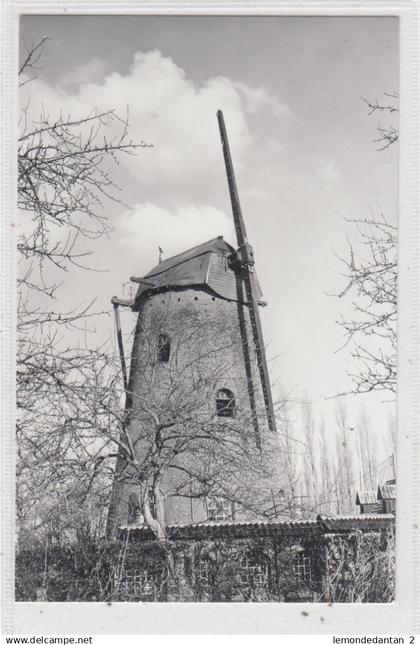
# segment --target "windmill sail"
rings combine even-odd
[[[258,307],[257,286],[254,268],[254,259],[253,250],[248,241],[245,224],[242,213],[236,183],[223,114],[220,109],[217,114],[229,189],[238,247],[237,253],[244,281],[250,315],[252,331],[257,359],[269,429],[276,432],[276,427],[269,374],[263,340],[261,324]]]

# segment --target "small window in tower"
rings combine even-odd
[[[226,389],[222,389],[217,392],[216,397],[216,408],[217,416],[222,417],[235,417],[235,399],[234,395],[230,390]]]
[[[170,340],[168,336],[164,334],[160,334],[158,338],[157,347],[157,357],[159,362],[165,363],[169,361],[170,351]]]

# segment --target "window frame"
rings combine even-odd
[[[161,333],[158,337],[156,346],[157,354],[157,363],[168,363],[170,358],[171,350],[171,343],[170,338],[166,333]]]
[[[141,568],[131,568],[125,567],[120,579],[117,583],[118,592],[131,598],[139,598],[143,600],[148,600],[152,596],[156,596],[163,583],[164,572],[162,567],[150,567],[144,566]]]
[[[293,571],[296,581],[300,583],[305,585],[310,586],[312,582],[312,557],[302,550],[297,552],[293,554],[292,567],[293,565]]]
[[[217,417],[222,418],[235,418],[236,414],[236,404],[235,397],[234,393],[230,390],[226,388],[222,388],[217,390],[215,398],[216,406],[216,413]]]
[[[196,562],[194,567],[195,581],[201,588],[207,590],[211,589],[212,585],[213,575],[213,563],[208,557],[204,556],[205,557],[199,557]]]
[[[240,561],[240,575],[243,586],[248,586],[256,591],[260,591],[268,588],[270,579],[270,566],[266,558],[254,558],[249,554],[244,554]]]

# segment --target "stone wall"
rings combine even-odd
[[[203,537],[193,537],[191,529],[175,532],[165,545],[142,532],[136,537],[127,532],[113,543],[78,542],[59,546],[51,544],[47,548],[21,551],[16,560],[16,601],[37,601],[208,602],[391,602],[394,598],[395,573],[394,520],[390,518],[375,522],[376,526],[369,528],[359,520],[345,530],[325,531],[320,521],[305,529],[298,526],[291,528],[289,524],[267,526],[256,529],[252,526],[217,527],[218,537],[214,535],[215,527],[201,527]]]
[[[132,397],[128,428],[137,451],[139,462],[152,450],[156,435],[156,424],[167,419],[189,436],[188,447],[172,469],[170,462],[161,484],[167,523],[202,522],[208,517],[204,501],[192,490],[190,496],[184,488],[178,498],[173,494],[182,487],[181,469],[184,464],[189,473],[184,476],[186,481],[195,467],[198,477],[208,454],[207,466],[215,468],[219,447],[209,441],[194,441],[194,425],[199,436],[201,428],[223,428],[225,441],[230,432],[237,436],[239,429],[248,450],[258,451],[258,441],[267,431],[266,416],[247,307],[237,302],[222,299],[203,289],[188,288],[153,293],[144,299],[140,307],[133,345],[129,387]],[[138,492],[139,482],[135,472],[120,457],[116,472],[116,479],[110,511],[113,526],[129,521],[129,494]],[[221,389],[231,390],[235,398],[235,418],[216,418],[216,392]],[[169,362],[159,362],[156,351],[158,339],[162,333],[170,339]],[[251,397],[255,399],[257,422],[253,416],[251,410]],[[236,512],[241,513],[240,504],[236,504]],[[211,450],[215,453],[211,465]]]
[[[346,533],[255,537],[176,541],[161,549],[156,570],[156,560],[146,562],[151,542],[132,542],[120,578],[150,568],[150,572],[159,570],[159,575],[150,573],[149,580],[155,575],[155,581],[145,590],[141,583],[126,589],[124,600],[141,601],[251,602],[391,602],[394,596],[394,544],[393,529],[367,532],[353,531]],[[168,566],[168,553],[172,562]],[[120,594],[117,587],[114,594]]]

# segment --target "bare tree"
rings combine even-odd
[[[397,92],[385,92],[381,100],[376,99],[370,100],[363,98],[363,100],[369,108],[369,115],[376,114],[381,114],[381,117],[390,117],[398,112],[398,105],[399,96]],[[378,135],[373,141],[379,145],[378,151],[384,150],[398,141],[399,135],[398,130],[392,122],[385,123],[378,123],[377,128],[376,128]]]
[[[100,402],[113,388],[114,396],[121,392],[119,373],[109,356],[96,350],[80,352],[72,349],[62,352],[58,359],[53,348],[39,347],[39,352],[28,355],[25,365],[28,377],[23,389],[19,390],[20,406],[18,411],[17,432],[18,461],[17,466],[17,499],[18,519],[21,530],[20,543],[22,547],[30,541],[37,541],[54,536],[70,540],[88,529],[92,538],[103,534],[105,517],[104,508],[108,500],[112,478],[111,465],[104,460],[106,446],[97,440],[98,426],[105,425],[110,428],[119,423]]]
[[[247,393],[245,372],[241,369],[242,343],[235,333],[235,323],[224,320],[202,320],[199,311],[194,309],[172,310],[169,295],[168,306],[148,325],[139,322],[134,343],[128,396],[129,402],[122,424],[122,436],[112,438],[119,450],[114,497],[110,512],[109,534],[114,533],[118,524],[129,521],[133,514],[147,525],[161,542],[167,541],[168,505],[173,498],[179,506],[187,500],[200,500],[204,506],[207,500],[223,501],[236,508],[236,512],[271,518],[284,511],[285,503],[281,493],[287,484],[279,478],[278,471],[281,449],[277,435],[268,431],[265,408],[257,409],[260,436],[257,440]],[[230,379],[234,379],[238,393],[235,397],[234,413],[218,414],[214,393]],[[161,331],[170,329],[171,353],[169,362],[159,363],[156,358],[157,341]],[[201,520],[207,519],[203,510]],[[105,438],[110,434],[104,429]],[[258,384],[256,372],[253,377]]]
[[[339,321],[346,334],[346,345],[351,345],[351,353],[357,363],[358,371],[351,373],[355,386],[355,392],[364,393],[376,390],[396,391],[397,295],[397,227],[382,218],[378,219],[351,220],[357,227],[362,243],[367,252],[363,257],[355,251],[354,243],[349,244],[349,259],[343,259],[347,270],[346,277],[348,282],[340,297],[353,293],[355,297],[353,304],[355,318],[350,320],[343,318]]]
[[[335,511],[334,505],[336,489],[335,488],[335,481],[333,478],[333,471],[331,441],[327,442],[327,429],[324,416],[322,414],[318,425],[320,444],[320,448],[319,452],[321,457],[321,490],[318,502],[319,510],[320,513],[331,514]]]
[[[353,296],[354,318],[343,318],[338,322],[344,329],[346,337],[345,345],[350,347],[358,369],[351,374],[357,393],[364,393],[376,390],[396,391],[397,295],[397,227],[382,213],[378,216],[347,218],[356,227],[357,237],[349,243],[348,256],[341,259],[345,267],[346,286],[339,294],[339,298]],[[379,114],[383,117],[399,112],[396,103],[398,96],[394,93],[385,94],[385,102],[364,100],[369,108],[369,114]],[[379,150],[383,151],[398,142],[398,130],[393,124],[377,125]]]
[[[304,450],[305,444],[296,437],[296,420],[293,416],[293,404],[284,393],[282,398],[282,404],[277,413],[277,429],[279,437],[280,453],[279,455],[280,461],[279,467],[285,479],[285,486],[282,490],[283,501],[282,502],[282,510],[285,516],[294,519],[302,516],[303,497],[299,494],[301,475],[299,465],[301,454]]]
[[[347,411],[343,401],[337,402],[335,414],[337,430],[336,439],[336,478],[336,485],[339,492],[340,507],[339,512],[348,512],[354,507],[355,489],[354,467],[354,444],[352,444],[350,437],[351,434],[347,418]]]
[[[91,113],[75,119],[62,113],[52,116],[44,110],[34,117],[29,85],[34,79],[30,74],[42,51],[45,39],[30,50],[20,69],[20,77],[29,93],[27,102],[22,105],[18,146],[18,205],[21,216],[21,233],[17,242],[21,267],[18,285],[21,293],[19,303],[23,326],[28,329],[31,325],[52,322],[73,322],[76,315],[59,316],[50,311],[27,310],[28,294],[33,291],[52,299],[62,281],[51,281],[51,276],[58,276],[72,267],[81,266],[82,258],[90,255],[91,251],[80,249],[80,240],[94,240],[111,231],[103,212],[104,200],[122,203],[119,189],[112,177],[112,165],[118,164],[121,155],[131,155],[148,146],[143,142],[134,142],[129,136],[128,111],[122,118],[113,110],[99,111],[93,108]]]
[[[340,535],[331,535],[326,547],[325,580],[325,589],[320,599],[332,602],[392,602],[395,597],[395,538],[394,529],[377,532],[365,532],[358,530],[351,533],[344,538]]]
[[[122,154],[133,154],[147,144],[133,142],[128,136],[128,114],[123,119],[113,111],[94,111],[81,118],[43,113],[34,119],[30,102],[22,106],[18,155],[18,197],[23,229],[18,242],[20,261],[18,327],[18,491],[17,500],[21,550],[35,544],[42,547],[46,563],[51,546],[76,543],[84,531],[92,541],[103,533],[104,512],[109,502],[115,458],[122,455],[140,492],[140,510],[148,526],[163,541],[167,536],[163,510],[164,492],[187,498],[221,498],[268,515],[277,512],[273,488],[273,469],[279,458],[271,436],[265,440],[263,451],[255,449],[254,429],[249,412],[241,411],[241,401],[237,400],[238,416],[233,423],[215,418],[214,410],[203,412],[209,401],[209,383],[220,375],[220,366],[210,370],[203,364],[227,348],[218,346],[181,367],[167,371],[165,396],[154,400],[153,366],[155,347],[144,345],[151,377],[147,392],[124,391],[120,371],[109,348],[69,347],[64,338],[68,330],[77,329],[81,321],[98,315],[90,306],[63,312],[57,299],[64,275],[73,269],[84,268],[90,241],[111,232],[102,210],[104,199],[120,203],[119,190],[112,177],[112,166]],[[44,41],[32,47],[20,69],[21,85],[30,90]],[[141,442],[131,434],[136,423],[142,426]],[[211,333],[206,329],[209,345],[214,341]],[[127,394],[133,405],[124,405]],[[198,332],[194,324],[188,333]]]
[[[20,68],[20,84],[27,97],[22,104],[18,145],[18,201],[21,223],[19,239],[17,383],[18,515],[22,538],[60,534],[66,522],[73,531],[82,530],[83,521],[92,517],[86,497],[90,489],[103,494],[101,462],[101,449],[88,434],[96,419],[86,417],[92,408],[90,399],[116,380],[115,366],[105,348],[85,347],[77,338],[73,346],[65,340],[69,330],[77,337],[81,322],[99,315],[90,304],[65,311],[59,301],[59,289],[69,271],[88,268],[83,259],[90,255],[91,241],[111,232],[102,210],[106,199],[120,203],[119,190],[112,177],[112,164],[118,164],[120,155],[134,154],[147,145],[131,141],[128,132],[128,114],[121,118],[113,109],[102,112],[93,109],[91,113],[75,119],[63,113],[56,115],[45,113],[34,116],[30,98],[32,84],[38,72],[37,66],[46,38],[30,48]]]
[[[376,490],[377,483],[377,468],[378,464],[377,453],[377,438],[372,432],[370,420],[366,407],[361,405],[357,426],[355,431],[358,435],[359,449],[361,453],[360,458],[361,462],[360,467],[362,470],[360,478],[363,486],[367,486],[371,490]]]
[[[156,335],[160,328],[143,326],[134,344],[127,406],[124,400],[123,380],[112,356],[95,352],[86,363],[76,363],[73,353],[63,357],[67,362],[68,372],[59,371],[61,387],[51,382],[54,363],[46,376],[41,371],[36,390],[27,400],[28,428],[23,417],[20,426],[20,470],[19,509],[24,537],[36,535],[48,563],[52,545],[79,549],[81,544],[91,544],[104,533],[105,511],[109,506],[115,459],[118,455],[114,496],[109,518],[114,533],[120,526],[144,524],[163,546],[163,574],[177,580],[174,547],[169,538],[168,526],[172,520],[167,508],[172,502],[189,507],[191,501],[199,502],[197,521],[205,521],[207,504],[211,501],[234,510],[236,517],[272,518],[290,511],[283,493],[289,483],[278,474],[281,451],[277,436],[267,429],[264,406],[258,411],[260,439],[258,447],[249,402],[244,394],[247,390],[244,376],[241,390],[238,376],[234,416],[218,416],[214,396],[219,384],[223,384],[227,374],[239,374],[236,358],[242,350],[242,342],[227,334],[225,320],[210,324],[193,311],[179,317],[169,309],[164,314],[165,328],[171,327],[171,359],[159,365],[156,359]],[[47,566],[42,589],[48,588],[51,573]]]
[[[315,430],[315,422],[312,405],[306,393],[302,407],[302,419],[303,431],[306,447],[304,458],[304,471],[305,487],[307,498],[307,506],[315,510],[318,506],[319,500],[318,471]]]

